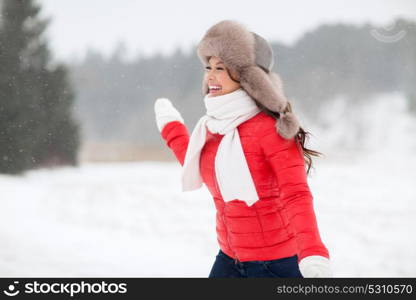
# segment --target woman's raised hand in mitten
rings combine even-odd
[[[174,107],[169,99],[165,98],[158,98],[155,102],[154,107],[156,119],[157,126],[160,132],[162,131],[164,126],[170,122],[174,121],[178,121],[184,123],[184,121],[181,115],[178,110]]]

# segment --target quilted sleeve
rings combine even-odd
[[[185,125],[178,121],[172,121],[165,125],[161,133],[162,137],[165,141],[167,145],[174,153],[181,165],[183,165],[189,141],[189,134],[187,129]]]
[[[303,155],[303,151],[300,144],[295,142],[294,138],[289,140],[281,137],[277,132],[274,124],[261,132],[260,139],[260,144],[266,158],[270,164],[277,179],[278,185],[280,192],[280,198],[283,208],[289,219],[289,223],[295,234],[298,247],[298,260],[311,255],[319,255],[329,258],[329,254],[320,237],[313,205],[313,197],[307,182],[307,177]]]

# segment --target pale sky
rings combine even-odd
[[[235,0],[216,0],[202,1],[180,0],[170,1],[152,0],[148,1],[128,0],[37,0],[43,7],[43,15],[53,17],[47,33],[49,38],[51,48],[58,59],[67,59],[74,56],[82,57],[89,46],[109,56],[120,41],[126,42],[128,56],[132,57],[138,54],[149,55],[155,52],[166,54],[179,47],[188,52],[191,46],[197,43],[210,26],[224,19],[233,19],[245,24],[249,29],[263,36],[270,41],[281,41],[291,45],[306,32],[312,30],[322,23],[346,22],[360,24],[367,22],[384,26],[391,25],[394,18],[400,16],[416,20],[416,1],[412,0],[297,0],[257,0],[253,1]]]

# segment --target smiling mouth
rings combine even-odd
[[[222,86],[210,85],[209,88],[209,93],[216,93],[220,92],[222,88],[220,87]]]

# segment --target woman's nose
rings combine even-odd
[[[207,75],[207,78],[211,80],[215,79],[215,78],[214,74],[212,70],[210,70]]]

